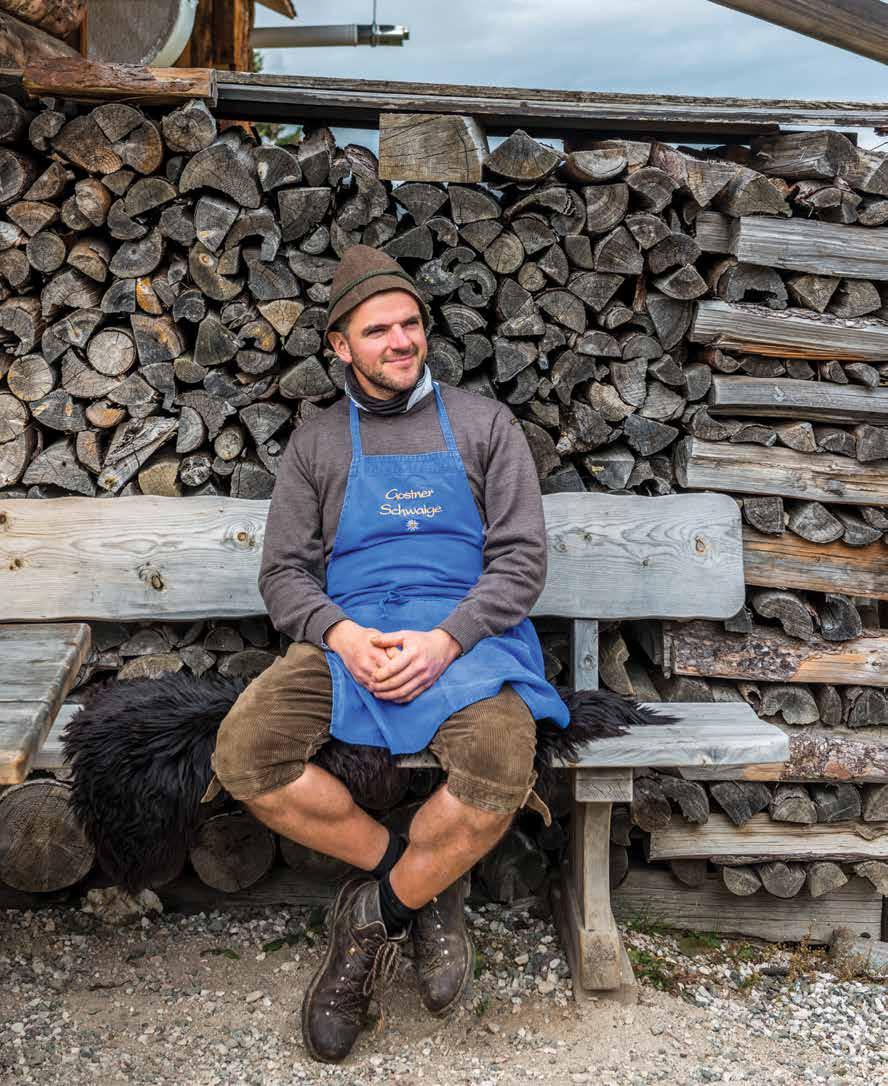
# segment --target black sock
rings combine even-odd
[[[407,926],[414,916],[417,910],[408,907],[400,900],[391,885],[389,871],[379,881],[380,903],[382,918],[389,936],[398,935]]]
[[[392,869],[407,848],[407,839],[401,835],[389,830],[389,841],[384,854],[374,869],[370,873],[373,877],[380,879]]]

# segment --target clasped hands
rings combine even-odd
[[[367,628],[347,619],[338,622],[326,632],[325,641],[340,657],[353,677],[377,698],[405,705],[430,687],[461,652],[460,644],[448,633],[439,627],[430,631],[402,630],[386,634],[374,628]]]

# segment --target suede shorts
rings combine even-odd
[[[234,799],[247,800],[285,786],[302,775],[306,764],[328,739],[332,708],[332,682],[324,651],[311,643],[293,643],[287,651],[246,687],[220,725],[211,764],[214,775],[201,802],[212,800],[222,786]],[[446,773],[449,792],[474,807],[500,812],[514,812],[530,798],[536,777],[533,767],[536,744],[536,724],[526,704],[507,683],[496,696],[468,705],[443,722],[428,746]]]

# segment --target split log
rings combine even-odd
[[[860,795],[855,785],[850,783],[834,784],[815,783],[809,786],[810,795],[816,811],[819,823],[836,823],[860,818],[862,813]]]
[[[694,888],[704,885],[707,879],[708,869],[707,859],[687,859],[670,861],[670,870],[677,879],[685,885]]]
[[[95,852],[75,818],[70,800],[71,786],[61,781],[37,778],[6,789],[0,797],[0,881],[19,890],[44,893],[62,889],[76,884],[88,873],[94,862]]]
[[[741,897],[754,895],[762,886],[762,879],[754,866],[740,864],[720,867],[721,878],[725,887],[731,894]],[[670,861],[675,864],[680,861]]]
[[[755,612],[763,617],[776,619],[780,624],[787,635],[809,641],[814,639],[813,614],[802,600],[791,592],[771,590],[752,594],[750,601]]]
[[[560,164],[562,157],[558,152],[538,142],[521,129],[517,129],[486,157],[486,168],[499,176],[515,182],[538,182],[543,180]],[[454,178],[454,180],[473,180],[470,178]]]
[[[424,181],[481,182],[483,165],[489,156],[486,137],[473,117],[452,115],[382,113],[379,120],[380,132],[379,178],[389,180]]]
[[[752,141],[752,157],[749,165],[768,176],[790,180],[817,179],[832,180],[856,159],[856,149],[847,137],[839,133],[826,130],[821,132],[787,133],[772,136],[758,137]]]
[[[633,798],[630,807],[632,821],[646,832],[662,828],[670,823],[672,815],[669,801],[659,782],[659,777],[641,776],[633,781]]]
[[[782,898],[791,898],[797,895],[806,881],[806,867],[802,864],[793,864],[778,860],[755,865],[756,872],[761,880],[762,886],[772,895]]]
[[[819,897],[847,884],[848,880],[840,865],[832,861],[818,861],[807,865],[806,883],[809,894],[813,898]]]
[[[888,863],[881,861],[869,860],[853,864],[854,873],[869,880],[878,893],[884,896],[888,894]]]
[[[771,793],[767,785],[758,782],[738,781],[724,781],[712,785],[710,791],[712,796],[736,826],[741,826],[750,821],[754,815],[768,807],[771,801]]]
[[[189,852],[189,858],[197,874],[206,885],[227,893],[241,890],[256,883],[270,871],[276,852],[275,838],[270,830],[245,812],[222,813],[207,819],[200,828],[196,841]]]
[[[799,784],[779,784],[775,790],[769,808],[769,816],[775,821],[809,824],[816,823],[818,819],[817,810],[806,788]]]
[[[865,785],[862,790],[862,816],[864,820],[869,822],[888,821],[888,786],[881,784],[877,785]]]

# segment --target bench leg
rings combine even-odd
[[[615,999],[622,1003],[637,1002],[637,988],[633,972],[611,909],[609,877],[609,857],[611,802],[574,802],[569,848],[558,885],[553,888],[553,907],[573,979],[574,991],[578,1001],[587,996]]]

